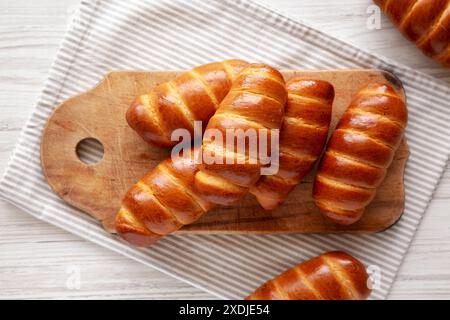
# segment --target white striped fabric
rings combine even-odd
[[[229,0],[205,1],[137,1],[110,0],[106,1],[83,1],[59,51],[35,110],[23,131],[0,187],[1,196],[34,216],[173,276],[222,298],[242,298],[264,281],[296,263],[325,251],[343,249],[358,257],[376,273],[373,278],[382,279],[370,298],[375,299],[386,298],[401,263],[441,176],[450,154],[450,115],[449,88],[432,78],[405,67],[376,57],[328,36],[250,1]],[[382,233],[370,235],[267,235],[263,236],[221,235],[169,236],[150,249],[141,250],[131,247],[105,232],[96,221],[66,204],[51,191],[42,174],[39,157],[40,136],[46,120],[53,109],[66,98],[90,88],[109,71],[114,69],[151,70],[186,69],[204,63],[228,58],[237,58],[268,63],[283,69],[381,68],[396,73],[405,85],[409,103],[410,119],[407,135],[411,151],[406,173],[406,206],[404,216],[395,226]],[[97,150],[88,146],[84,151],[95,157]]]

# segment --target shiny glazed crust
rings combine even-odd
[[[450,0],[373,0],[385,13],[406,37],[415,43],[424,53],[445,65],[450,67]]]
[[[324,215],[335,223],[348,225],[354,223],[360,219],[366,207],[373,199],[379,186],[384,178],[396,151],[401,142],[407,122],[407,110],[403,96],[396,92],[391,86],[384,84],[371,84],[359,92],[353,99],[348,108],[340,120],[328,144],[327,149],[321,161],[315,180],[313,194],[316,204]]]
[[[269,142],[272,131],[280,129],[282,123],[287,95],[285,82],[282,75],[275,69],[265,65],[253,64],[243,70],[238,76],[231,90],[215,114],[208,123],[207,130],[215,130],[221,132],[225,138],[227,129],[235,130],[240,129],[244,132],[252,128],[258,137],[261,130],[267,132]],[[261,163],[259,158],[248,153],[248,143],[243,150],[238,150],[236,141],[232,145],[222,143],[205,135],[202,147],[203,155],[213,155],[223,159],[221,163],[209,163],[204,160],[200,170],[195,177],[195,186],[199,193],[209,201],[219,205],[230,205],[241,199],[258,180],[261,172]],[[262,142],[257,138],[256,143]]]
[[[332,111],[332,106],[334,98],[334,89],[332,85],[325,81],[301,78],[297,77],[292,79],[287,82],[288,97],[280,137],[280,147],[279,172],[275,175],[262,176],[255,186],[251,189],[251,193],[255,196],[262,207],[267,210],[272,210],[281,204],[295,187],[311,169],[323,150],[328,134]]]
[[[198,170],[198,166],[195,162],[195,158],[198,154],[195,149],[190,152],[179,157],[169,158],[165,160],[147,174],[138,182],[129,189],[122,202],[122,206],[116,216],[116,232],[125,240],[136,246],[149,246],[164,236],[177,230],[186,224],[192,223],[208,210],[212,209],[214,205],[198,196],[193,188],[195,174]]]
[[[194,121],[203,121],[205,125],[218,108],[220,103],[228,93],[239,72],[248,64],[243,60],[226,60],[225,61],[206,64],[195,68],[182,74],[173,80],[160,84],[147,94],[140,96],[132,103],[127,112],[126,117],[128,123],[144,140],[153,145],[164,147],[173,147],[177,142],[171,140],[171,135],[174,130],[181,128],[189,130],[193,136]]]
[[[226,202],[222,199],[237,199],[246,193],[249,189],[235,181],[248,181],[259,177],[259,166],[246,163],[233,165],[229,168],[224,165],[210,165],[202,167],[201,172],[195,160],[202,153],[192,150],[181,157],[172,157],[165,160],[147,174],[128,191],[123,200],[122,205],[116,217],[116,231],[123,238],[132,244],[139,246],[149,246],[165,235],[172,233],[183,226],[194,222],[203,214],[217,205]],[[223,130],[227,125],[227,119],[239,119],[243,124],[243,128],[250,125],[264,127],[263,123],[273,128],[280,129],[286,98],[286,91],[284,81],[280,73],[273,68],[263,65],[251,65],[238,76],[231,90],[210,122],[208,128]],[[203,148],[212,148],[216,147],[214,143],[206,139],[203,143]],[[227,153],[235,155],[232,151]]]
[[[246,298],[246,300],[361,300],[366,299],[370,294],[370,290],[368,287],[368,275],[363,264],[355,258],[344,252],[329,252],[300,264],[295,267],[290,269],[259,287],[256,291]]]

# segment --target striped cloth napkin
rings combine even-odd
[[[345,250],[361,259],[380,281],[373,292],[371,299],[386,298],[402,261],[430,201],[449,157],[450,149],[450,89],[435,79],[403,66],[376,57],[250,1],[237,0],[203,1],[100,0],[82,2],[56,58],[34,112],[24,129],[0,186],[1,197],[39,218],[189,283],[222,298],[242,298],[266,280],[298,262],[328,250]],[[268,63],[282,69],[380,68],[394,73],[404,82],[409,104],[410,120],[406,135],[411,149],[411,155],[406,172],[406,205],[404,215],[397,224],[383,233],[360,235],[193,235],[167,237],[150,249],[139,249],[131,247],[105,232],[95,220],[63,202],[51,190],[42,174],[39,157],[41,132],[51,111],[65,99],[93,87],[108,71],[116,69],[149,70],[186,69],[209,61],[237,58]]]

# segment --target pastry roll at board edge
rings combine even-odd
[[[228,93],[239,72],[249,64],[245,61],[239,60],[225,60],[225,61],[206,64],[183,73],[174,79],[157,86],[147,94],[137,97],[130,106],[126,114],[127,123],[147,142],[153,145],[163,147],[173,147],[178,141],[171,141],[171,135],[174,130],[181,128],[189,130],[193,137],[194,121],[201,121],[205,125],[218,108],[220,103]]]
[[[427,55],[450,68],[450,0],[373,0],[399,29],[402,34],[412,41]]]
[[[209,210],[219,204],[228,204],[240,199],[259,178],[260,173],[258,164],[254,165],[247,162],[230,165],[211,164],[200,167],[194,160],[197,155],[193,151],[180,157],[173,157],[164,161],[146,175],[128,191],[116,216],[116,231],[125,240],[137,246],[149,246],[162,237],[179,229],[184,225],[192,223]],[[265,65],[254,64],[249,66],[242,71],[234,82],[232,88],[207,127],[222,130],[229,128],[260,128],[279,129],[281,126],[287,94],[283,77],[277,70]],[[202,148],[214,148],[215,142],[204,139]],[[235,155],[232,150],[227,150],[226,155]]]
[[[288,95],[283,122],[280,134],[279,172],[275,175],[267,176],[262,176],[250,192],[255,195],[260,205],[267,210],[273,210],[285,200],[288,195],[312,168],[314,164],[321,154],[327,139],[332,113],[332,106],[334,98],[334,88],[329,82],[297,77],[289,80],[286,84]]]
[[[125,240],[133,245],[145,247],[151,245],[165,235],[174,232],[183,226],[194,222],[205,212],[212,209],[215,205],[199,197],[193,187],[195,174],[198,170],[198,166],[195,162],[196,152],[198,150],[193,149],[179,157],[167,158],[150,171],[139,181],[129,189],[122,201],[122,205],[116,216],[115,224],[116,232]]]
[[[388,84],[375,83],[367,86],[357,93],[339,122],[329,141],[326,151],[320,163],[314,183],[313,196],[316,204],[324,216],[338,224],[348,225],[358,221],[374,197],[378,187],[382,182],[397,150],[401,142],[407,122],[407,109],[403,94],[396,91]]]
[[[302,263],[290,269],[259,287],[256,291],[246,298],[246,300],[363,300],[368,298],[371,291],[368,286],[369,278],[365,268],[363,264],[355,258],[346,253],[337,251],[324,254]]]

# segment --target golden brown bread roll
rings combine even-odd
[[[327,149],[321,161],[315,180],[313,194],[316,204],[324,215],[326,217],[339,224],[352,224],[360,219],[366,207],[373,199],[379,186],[384,178],[396,151],[401,142],[407,121],[407,110],[403,95],[397,92],[390,86],[386,84],[371,84],[359,92],[353,99],[348,108],[340,120],[328,144]]]
[[[163,236],[176,231],[184,225],[192,223],[217,204],[228,203],[241,197],[259,177],[260,165],[247,163],[231,165],[206,165],[201,173],[195,159],[195,149],[180,157],[172,157],[162,162],[129,190],[123,200],[121,208],[116,217],[116,232],[130,243],[140,246],[149,246]],[[222,102],[220,107],[208,125],[208,129],[224,130],[229,127],[234,129],[238,124],[242,128],[261,128],[266,126],[279,130],[284,112],[284,107],[287,95],[283,78],[279,72],[274,69],[264,65],[251,65],[240,73],[228,95]],[[206,139],[202,142],[205,149],[214,147],[215,143]],[[228,154],[235,155],[232,151],[228,149]],[[223,168],[221,173],[219,167]]]
[[[123,238],[136,246],[148,246],[152,244],[164,235],[174,232],[186,224],[190,224],[196,220],[204,213],[213,208],[212,204],[198,196],[193,188],[195,174],[198,170],[198,166],[195,162],[196,155],[195,150],[191,151],[179,157],[169,158],[165,160],[147,174],[129,190],[122,201],[122,205],[116,217],[116,232]]]
[[[290,80],[286,84],[288,95],[280,138],[279,172],[275,175],[262,176],[254,187],[250,191],[257,199],[261,206],[267,210],[273,210],[286,199],[288,195],[311,169],[323,150],[327,137],[331,118],[334,89],[332,85],[325,81],[302,78],[298,77]]]
[[[416,44],[424,53],[447,66],[450,66],[450,0],[374,0],[405,36]]]
[[[244,131],[253,130],[257,134],[256,145],[261,142],[270,144],[271,133],[281,127],[287,95],[285,83],[282,75],[276,70],[266,65],[252,64],[243,70],[238,76],[230,92],[222,102],[220,107],[209,122],[206,131],[219,130],[225,138],[227,129],[233,132],[238,128]],[[195,187],[202,196],[213,203],[220,205],[230,205],[242,198],[261,176],[262,164],[258,155],[249,154],[248,143],[243,150],[237,150],[236,141],[230,145],[219,142],[215,139],[208,138],[205,134],[202,145],[203,157],[207,154],[214,155],[222,159],[222,163],[208,163],[204,158],[200,169],[195,176]],[[262,131],[268,133],[268,138],[264,142],[259,135]]]
[[[248,64],[244,61],[238,60],[226,60],[226,61],[211,63],[197,67],[182,74],[173,80],[160,84],[149,93],[139,97],[132,103],[127,112],[126,117],[129,125],[146,141],[154,145],[164,147],[173,147],[178,141],[171,141],[171,135],[174,130],[181,128],[190,130],[193,137],[193,121],[202,121],[206,124],[228,92],[238,73]]]
[[[246,300],[360,300],[367,299],[371,291],[368,287],[368,275],[363,264],[355,258],[344,252],[329,252],[300,264],[295,267],[288,270],[277,277],[267,282],[250,295]]]

